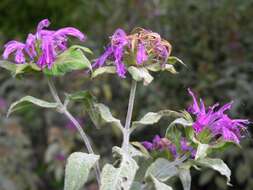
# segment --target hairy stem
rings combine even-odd
[[[57,91],[51,79],[49,78],[47,78],[48,85],[51,93],[56,102],[59,104],[59,108],[61,113],[62,113],[74,124],[78,131],[88,151],[88,153],[93,154],[94,154],[94,152],[89,141],[88,137],[84,131],[79,123],[67,109],[66,105],[63,104],[60,99],[57,93]],[[98,161],[95,166],[95,172],[98,185],[100,185],[100,169]]]
[[[132,116],[134,102],[136,90],[137,82],[134,80],[132,80],[131,88],[130,93],[128,106],[128,110],[127,113],[125,126],[123,132],[123,146],[122,144],[123,149],[127,150],[128,148],[130,136],[130,128]]]

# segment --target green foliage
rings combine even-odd
[[[19,100],[11,104],[11,105],[8,111],[7,116],[14,112],[19,111],[32,105],[32,104],[36,105],[40,107],[47,108],[56,108],[58,107],[58,103],[54,103],[45,101],[31,96],[25,96]]]
[[[63,75],[68,72],[76,70],[87,69],[88,69],[92,70],[90,61],[88,60],[84,54],[84,52],[86,52],[90,53],[92,52],[88,49],[84,47],[74,45],[76,46],[72,46],[65,51],[57,57],[57,58],[54,62],[52,68],[48,69],[49,68],[44,68],[43,71],[46,75],[56,76],[60,76]]]
[[[110,164],[106,164],[103,169],[102,171],[101,178],[102,176],[101,185],[101,190],[118,190],[122,189],[126,190],[130,189],[131,186],[133,182],[138,166],[136,162],[125,152],[121,148],[117,147],[113,147],[113,152],[118,156],[120,156],[120,163],[118,167],[116,167]]]
[[[90,170],[95,164],[98,161],[99,157],[99,156],[92,154],[88,154],[80,152],[75,152],[70,155],[67,161],[67,163],[65,171],[65,181],[64,190],[80,190],[83,186],[86,181],[87,181]]]

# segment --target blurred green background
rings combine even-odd
[[[0,40],[1,52],[4,43],[12,39],[24,41],[27,34],[34,31],[38,22],[45,17],[50,19],[52,29],[67,26],[73,26],[78,28],[88,36],[88,40],[84,44],[94,51],[93,59],[101,53],[108,42],[108,38],[118,26],[129,32],[135,27],[144,27],[160,33],[162,37],[171,42],[173,49],[172,55],[176,56],[183,60],[187,67],[179,68],[180,73],[176,75],[165,73],[156,74],[154,82],[147,87],[138,85],[136,103],[134,109],[134,119],[140,118],[145,113],[149,111],[156,111],[166,108],[177,110],[184,109],[192,102],[186,91],[189,86],[202,97],[208,105],[217,102],[224,103],[234,99],[233,111],[229,112],[232,116],[253,119],[253,21],[253,0],[108,0],[0,0]],[[27,94],[52,101],[43,76],[29,76],[21,80],[11,78],[8,72],[1,69],[0,83],[0,190],[32,190],[43,189],[57,190],[63,188],[63,175],[66,157],[73,151],[82,150],[83,146],[77,133],[62,115],[50,110],[44,110],[33,107],[6,119],[6,111],[10,103]],[[209,169],[198,172],[192,170],[193,181],[192,190],[234,189],[253,190],[253,145],[251,135],[253,129],[249,129],[249,135],[242,143],[242,148],[233,147],[225,152],[221,152],[218,156],[223,158],[232,170],[232,181],[233,187],[226,187],[224,178]],[[116,76],[104,76],[92,81],[88,80],[82,71],[69,74],[62,78],[55,79],[58,90],[63,96],[65,92],[72,92],[76,90],[89,89],[97,96],[99,101],[108,105],[112,108],[114,115],[124,120],[126,113],[130,81],[126,79],[122,81]],[[83,122],[85,130],[89,135],[96,152],[100,152],[104,158],[102,164],[111,160],[111,146],[121,144],[121,136],[117,130],[108,126],[102,126],[100,130],[95,128],[79,103],[71,106],[70,110]],[[133,134],[132,140],[150,140],[154,134],[158,133],[162,135],[169,121],[163,121],[158,125],[150,126]],[[96,190],[92,176],[86,188],[90,190]],[[177,190],[182,189],[180,185],[176,180],[175,185]]]

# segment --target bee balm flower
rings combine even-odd
[[[29,56],[30,61],[35,61],[37,65],[41,68],[45,68],[46,67],[50,69],[58,54],[62,53],[67,47],[68,36],[72,36],[77,38],[81,41],[85,40],[85,35],[75,28],[71,27],[67,27],[57,30],[49,30],[45,29],[50,25],[49,19],[45,19],[40,21],[37,27],[36,34],[29,34],[26,40],[25,44],[20,42],[14,41],[10,41],[4,46],[5,48],[3,55],[3,59],[8,59],[9,55],[15,51],[15,63],[24,63]]]
[[[139,28],[139,29],[135,31],[131,34],[127,35],[125,31],[121,29],[117,29],[114,33],[111,38],[111,42],[110,43],[103,54],[94,62],[93,67],[94,68],[103,66],[107,60],[111,60],[115,63],[117,73],[121,78],[125,78],[125,75],[127,71],[127,67],[131,65],[135,65],[140,67],[145,65],[149,61],[150,64],[157,63],[164,65],[168,60],[168,58],[171,52],[171,45],[167,41],[162,39],[159,34],[155,33],[151,31]]]
[[[188,108],[189,112],[195,115],[196,116],[196,120],[193,125],[194,131],[198,134],[204,130],[205,129],[209,129],[214,137],[218,137],[217,138],[221,136],[225,141],[231,141],[237,143],[239,143],[241,138],[245,135],[242,134],[246,131],[246,125],[249,124],[249,121],[245,119],[232,119],[226,114],[224,112],[230,109],[231,109],[232,103],[228,103],[223,106],[219,108],[218,109],[219,104],[216,104],[206,109],[204,104],[202,100],[200,98],[200,105],[199,105],[195,96],[193,92],[189,89],[188,90],[189,94],[192,96],[193,100],[193,104]]]

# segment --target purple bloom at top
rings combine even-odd
[[[141,64],[146,61],[148,60],[148,56],[146,52],[145,47],[141,42],[138,46],[136,58],[137,64]]]
[[[126,70],[125,66],[123,62],[124,50],[125,46],[127,46],[129,42],[128,41],[126,33],[121,29],[117,29],[111,38],[111,43],[103,54],[97,59],[93,65],[93,67],[99,67],[103,66],[108,58],[112,57],[114,61],[116,68],[116,70],[118,74],[121,78],[125,78]]]
[[[94,61],[93,68],[101,67],[105,64],[107,60],[112,60],[116,67],[117,74],[122,78],[126,78],[125,77],[127,70],[127,66],[133,65],[140,66],[144,66],[148,63],[159,63],[162,65],[166,64],[171,51],[171,45],[167,41],[162,39],[159,34],[152,32],[152,31],[139,28],[131,34],[127,35],[125,31],[121,29],[117,29],[111,37],[110,43],[103,54],[97,59]],[[147,62],[149,59],[150,58],[150,62]]]
[[[241,138],[243,137],[246,131],[246,125],[249,124],[249,121],[245,119],[232,119],[226,114],[224,112],[230,109],[231,109],[232,103],[228,103],[223,106],[219,108],[219,104],[216,104],[206,109],[203,101],[200,98],[200,106],[193,92],[189,89],[188,90],[189,94],[191,95],[193,99],[193,103],[188,109],[188,111],[196,116],[196,121],[194,122],[193,127],[194,131],[198,134],[204,130],[205,129],[209,129],[215,138],[216,137],[221,137],[226,141],[231,141],[237,143],[239,143]]]
[[[23,43],[13,40],[11,41],[10,41],[4,45],[5,51],[4,49],[3,57],[4,59],[8,59],[9,55],[15,52],[15,62],[17,63],[21,63],[21,64],[25,62],[25,46],[27,46]]]
[[[22,63],[26,62],[26,58],[30,58],[31,61],[35,61],[37,65],[41,68],[47,67],[50,69],[58,54],[62,53],[67,47],[68,36],[72,36],[77,38],[82,41],[86,39],[85,35],[75,28],[71,27],[67,27],[57,30],[49,30],[45,29],[50,25],[50,21],[47,19],[43,19],[45,20],[40,21],[37,27],[37,30],[35,34],[29,33],[25,43],[14,41],[9,42],[4,46],[5,48],[3,55],[3,59],[8,59],[9,55],[15,52],[15,63]]]

